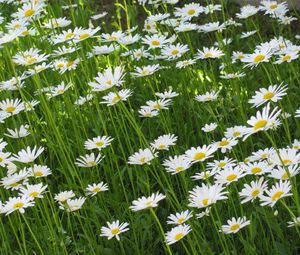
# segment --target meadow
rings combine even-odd
[[[262,254],[295,255],[300,253],[300,201],[299,197],[300,147],[300,82],[299,69],[300,11],[282,1],[261,1],[258,5],[238,4],[230,0],[213,1],[155,0],[78,1],[60,0],[0,0],[0,254],[45,255],[95,254],[176,255]]]

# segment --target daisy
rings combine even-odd
[[[261,201],[261,206],[265,206],[268,205],[272,207],[274,206],[279,199],[289,196],[292,196],[292,193],[288,193],[291,191],[291,185],[289,181],[284,181],[280,180],[280,182],[278,182],[271,187],[270,189],[265,191],[265,192],[267,195],[268,196],[263,195],[260,197]]]
[[[217,127],[218,126],[217,123],[213,122],[214,123],[206,124],[205,125],[203,128],[200,129],[203,130],[205,132],[210,132],[214,131]]]
[[[132,59],[139,60],[142,58],[147,58],[151,55],[150,54],[143,46],[141,48],[132,50],[131,53],[131,55]]]
[[[108,189],[108,185],[106,183],[102,182],[101,182],[97,184],[96,183],[90,184],[88,185],[86,189],[87,193],[87,195],[90,195],[92,197],[99,193],[100,192],[107,191]]]
[[[151,196],[146,198],[146,197],[143,196],[143,197],[133,201],[132,203],[132,207],[131,205],[130,208],[132,211],[137,211],[146,209],[153,208],[158,206],[158,202],[165,198],[166,198],[166,196],[158,192],[156,193],[152,193],[152,195]]]
[[[171,98],[176,97],[179,95],[178,93],[173,91],[171,86],[169,89],[169,90],[164,91],[163,93],[158,93],[160,92],[155,93],[155,95],[163,99],[167,99]]]
[[[92,94],[88,94],[85,96],[81,96],[73,103],[76,105],[82,105],[86,103],[86,102],[90,102],[93,98],[93,95]]]
[[[17,139],[18,138],[26,137],[26,136],[30,135],[30,132],[28,131],[29,127],[29,125],[21,125],[19,129],[15,129],[13,130],[8,128],[7,131],[10,134],[4,134],[7,136],[11,138]]]
[[[240,19],[246,19],[251,16],[255,15],[259,10],[257,7],[250,5],[246,5],[242,7],[241,6],[240,13],[236,13],[236,17]]]
[[[107,104],[105,105],[111,106],[116,104],[121,101],[125,101],[131,96],[133,92],[129,89],[123,89],[117,92],[118,93],[113,92],[109,92],[107,96],[104,96],[102,97],[104,101],[100,102],[103,104]]]
[[[237,219],[234,217],[227,221],[227,225],[222,225],[222,229],[219,231],[227,234],[233,234],[237,233],[241,229],[250,224],[250,220],[247,220],[246,217],[238,217]]]
[[[205,216],[209,216],[211,208],[212,207],[208,207],[205,209],[206,210],[200,213],[196,214],[196,218],[199,219],[203,218]]]
[[[86,140],[84,144],[85,149],[89,150],[96,149],[100,150],[104,148],[105,148],[110,145],[113,140],[114,139],[109,136],[99,136],[94,138]]]
[[[2,150],[9,144],[7,142],[3,141],[3,138],[0,138],[0,152],[4,151]]]
[[[299,53],[294,51],[287,51],[279,55],[277,59],[274,63],[277,64],[281,64],[285,62],[289,63],[294,60],[298,58],[299,58]]]
[[[159,110],[157,111],[164,109],[168,109],[168,106],[171,105],[171,100],[169,99],[159,99],[155,101],[153,100],[149,100],[146,102],[147,106],[145,107],[149,108],[148,107],[153,110]]]
[[[155,141],[149,144],[155,149],[158,150],[168,150],[170,146],[173,146],[177,140],[177,136],[176,136],[173,134],[168,134],[160,136],[158,138],[154,140]]]
[[[174,214],[170,214],[168,217],[169,221],[168,219],[167,224],[169,224],[180,225],[184,223],[188,220],[193,217],[192,212],[191,212],[188,210],[178,213]]]
[[[176,63],[176,67],[180,69],[181,69],[194,64],[196,63],[196,59],[186,59],[188,60],[179,61]]]
[[[292,219],[293,220],[286,223],[288,223],[288,227],[300,226],[300,217],[296,217]]]
[[[265,173],[270,173],[272,170],[274,168],[267,163],[265,162],[256,162],[252,163],[248,163],[242,166],[247,174],[260,175],[267,174]]]
[[[36,145],[31,151],[31,148],[29,146],[25,149],[27,150],[23,149],[16,154],[13,155],[12,160],[15,161],[24,163],[28,163],[32,162],[44,151],[44,147],[37,148]]]
[[[261,198],[266,190],[267,188],[267,181],[264,181],[264,179],[262,176],[259,180],[253,181],[252,180],[250,184],[244,184],[244,187],[239,194],[242,199],[241,202],[242,204],[250,201],[252,202],[257,198]]]
[[[120,31],[115,31],[110,34],[106,33],[102,34],[101,37],[102,35],[102,40],[105,42],[118,42],[121,38],[125,36],[124,32],[123,32],[119,30]]]
[[[262,110],[261,112],[257,110],[256,116],[253,116],[246,122],[252,127],[248,128],[246,136],[243,138],[243,142],[245,140],[251,135],[260,131],[265,131],[273,127],[273,125],[277,120],[278,116],[280,115],[281,111],[276,106],[270,113],[270,104],[268,103]]]
[[[64,205],[60,205],[59,208],[63,210],[66,210],[68,212],[73,212],[78,210],[81,209],[86,199],[87,198],[81,197],[77,199],[68,199]]]
[[[119,241],[120,239],[119,234],[120,234],[129,230],[128,225],[129,227],[129,223],[125,222],[120,224],[118,219],[117,221],[113,221],[112,223],[107,222],[108,227],[101,227],[101,232],[100,236],[103,236],[108,238],[108,240],[112,239],[114,237]]]
[[[157,153],[154,152],[147,148],[145,149],[139,149],[139,151],[135,153],[131,156],[129,157],[128,164],[138,164],[136,165],[150,164],[150,161],[157,157]]]
[[[143,43],[148,45],[150,49],[161,48],[166,44],[169,42],[169,41],[165,35],[159,34],[155,34],[151,35],[146,35],[142,40]]]
[[[148,117],[150,118],[158,115],[159,113],[159,111],[157,110],[152,109],[154,108],[148,107],[144,107],[138,111],[141,117]]]
[[[273,155],[274,151],[274,148],[267,148],[263,150],[261,149],[257,151],[252,153],[251,160],[252,161],[265,160],[270,159],[270,156]]]
[[[40,102],[36,100],[34,100],[30,101],[24,102],[24,108],[25,112],[32,111],[33,111],[35,106],[39,104]]]
[[[225,134],[224,132],[225,137],[230,138],[239,138],[243,137],[243,136],[247,131],[247,127],[243,126],[233,126],[235,127],[227,128],[225,132]]]
[[[162,56],[166,58],[167,59],[173,59],[181,57],[184,53],[188,51],[189,49],[187,45],[183,45],[183,44],[178,43],[175,45],[168,45],[163,48],[161,52]]]
[[[202,183],[202,186],[197,186],[191,191],[189,191],[189,202],[188,206],[193,207],[199,208],[203,208],[208,207],[220,200],[224,200],[227,199],[225,188],[220,184],[216,184],[212,185]]]
[[[291,165],[287,167],[287,169],[283,167],[279,166],[278,166],[270,172],[269,177],[276,179],[283,180],[290,180],[288,179],[299,174],[300,170],[300,168],[297,166],[299,165]]]
[[[103,158],[101,154],[99,153],[96,157],[94,153],[90,153],[92,154],[86,154],[85,156],[81,156],[78,158],[77,158],[75,163],[77,166],[86,168],[93,167],[99,164]]]
[[[73,86],[73,84],[72,83],[68,83],[66,86],[63,80],[60,85],[55,86],[51,87],[48,93],[45,94],[48,96],[49,100],[50,99],[57,96],[64,94],[67,90]]]
[[[175,227],[170,230],[172,231],[167,232],[165,235],[166,241],[168,245],[170,245],[180,240],[190,232],[191,230],[190,226],[188,225],[183,224]]]
[[[202,147],[198,146],[197,148],[193,147],[186,151],[185,154],[187,157],[192,163],[201,162],[209,158],[213,157],[213,153],[217,150],[217,147],[213,145],[203,145]]]
[[[246,38],[247,38],[257,33],[257,31],[255,30],[252,31],[242,32],[241,36],[239,37],[243,39]]]
[[[250,104],[252,104],[252,107],[257,107],[269,101],[276,102],[277,102],[282,99],[282,97],[286,95],[287,85],[282,85],[282,83],[279,85],[272,85],[267,88],[269,89],[261,88],[260,90],[255,92],[255,96],[252,97],[249,101]]]
[[[226,168],[235,167],[236,165],[236,160],[231,158],[226,157],[223,159],[219,160],[215,160],[212,162],[207,163],[208,170],[209,169],[213,171],[211,172],[218,172],[218,171]]]
[[[218,48],[212,47],[211,48],[203,47],[203,49],[201,52],[198,48],[198,54],[196,54],[196,58],[201,59],[211,59],[218,58],[224,55],[224,53],[220,50]]]
[[[100,29],[100,27],[95,27],[97,28],[90,28],[84,29],[80,29],[77,33],[74,39],[75,44],[77,42],[79,42],[85,40],[94,36]]]
[[[207,172],[205,169],[205,171],[198,173],[197,173],[193,176],[190,177],[194,180],[207,180],[215,174],[215,172],[208,170]]]
[[[23,4],[22,7],[18,8],[18,9],[14,14],[13,12],[12,17],[22,20],[21,19],[27,20],[35,18],[35,17],[43,11],[43,4],[32,4],[28,3],[30,4]]]
[[[17,54],[13,57],[13,61],[17,64],[26,66],[31,65],[42,62],[47,60],[48,56],[47,54],[39,54],[41,51],[38,49],[30,48],[32,49],[26,50],[28,51],[21,52]]]
[[[220,23],[218,20],[217,22],[213,22],[207,23],[203,25],[198,26],[199,32],[203,32],[208,33],[206,32],[220,31],[220,32],[225,28],[225,24],[220,24]]]
[[[215,100],[217,99],[219,92],[212,91],[210,92],[206,92],[206,93],[202,95],[198,95],[195,97],[195,101],[196,100],[200,102],[216,101]]]
[[[62,18],[53,18],[49,20],[46,22],[44,22],[44,26],[45,28],[54,29],[60,27],[60,28],[69,26],[72,22],[69,20],[68,20],[64,17]]]
[[[52,173],[49,167],[45,165],[38,165],[34,164],[34,166],[29,168],[28,171],[28,172],[30,176],[34,176],[36,178],[46,177],[47,176],[52,174]]]
[[[273,150],[271,154],[270,155],[269,161],[273,163],[275,165],[284,166],[295,165],[299,163],[300,159],[300,153],[295,149],[288,148],[286,149],[280,149],[277,151]]]
[[[237,166],[235,167],[228,167],[223,170],[218,172],[215,176],[215,179],[216,183],[224,184],[228,185],[234,182],[238,181],[238,179],[239,179],[246,175],[243,168]]]
[[[30,200],[32,199],[26,196],[21,196],[23,197],[10,197],[8,201],[5,204],[3,208],[3,213],[5,213],[7,215],[15,211],[19,211],[20,213],[24,213],[26,208],[29,207],[34,206],[34,201]]]
[[[90,17],[92,18],[90,19],[97,20],[106,16],[108,13],[104,11],[104,12],[97,14],[96,14]]]
[[[197,3],[193,3],[193,2],[189,4],[186,4],[182,7],[181,8],[177,7],[175,7],[175,11],[174,14],[177,18],[178,17],[183,20],[189,20],[193,18],[193,17],[197,17],[201,14],[200,13],[204,12],[204,8]]]
[[[240,60],[245,63],[248,63],[244,66],[252,68],[258,66],[260,63],[265,62],[269,62],[269,60],[272,55],[270,48],[269,48],[266,47],[259,50],[255,50],[255,52],[251,54],[247,54],[242,58]]]
[[[97,46],[93,46],[93,54],[96,55],[103,55],[110,54],[110,53],[120,49],[120,46],[113,44],[109,45]]]
[[[238,142],[239,141],[234,138],[222,138],[222,140],[215,143],[215,146],[219,149],[221,149],[221,152],[224,153],[228,150],[230,151],[231,150],[233,146],[237,145]]]
[[[125,74],[124,73],[124,67],[120,66],[115,66],[114,70],[110,68],[105,69],[103,73],[98,72],[98,76],[94,78],[96,82],[89,82],[88,85],[92,87],[92,91],[103,91],[111,88],[114,86],[121,86],[124,82],[123,77],[124,79]]]
[[[69,191],[64,191],[59,193],[54,196],[54,200],[55,200],[60,203],[62,204],[66,202],[68,200],[74,197],[75,197],[75,193],[71,190]]]
[[[47,185],[42,186],[44,185],[41,183],[37,184],[32,184],[34,185],[27,184],[26,187],[22,187],[20,190],[21,193],[19,194],[22,196],[26,196],[33,200],[36,198],[42,198],[44,197],[43,194],[47,188]]]
[[[169,157],[168,159],[164,160],[163,164],[168,172],[175,174],[179,173],[188,169],[191,167],[191,161],[184,155],[178,155],[180,156]]]
[[[284,15],[288,10],[287,7],[287,2],[279,3],[276,1],[272,1],[266,0],[261,2],[259,8],[261,11],[265,11],[265,14],[270,14],[275,16],[276,17]]]
[[[142,77],[151,75],[157,71],[158,71],[160,67],[159,64],[154,64],[156,65],[149,65],[141,67],[137,67],[135,68],[135,72],[130,73],[134,76],[138,77]]]
[[[24,170],[22,170],[17,173],[12,174],[2,178],[1,181],[1,187],[2,185],[5,189],[18,190],[22,188],[22,187],[28,183],[28,173],[25,168]]]
[[[0,101],[0,110],[5,113],[13,115],[15,115],[24,110],[24,102],[23,102],[19,99],[8,99]]]

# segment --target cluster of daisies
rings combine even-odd
[[[81,106],[88,102],[92,103],[93,98],[104,92],[100,104],[111,106],[128,100],[134,93],[134,88],[126,88],[128,76],[133,79],[146,79],[157,72],[172,69],[183,72],[186,67],[199,63],[204,63],[221,59],[223,64],[219,64],[220,78],[225,79],[243,78],[246,72],[267,62],[278,65],[291,62],[299,58],[300,47],[290,40],[280,36],[256,45],[253,53],[244,53],[240,51],[230,51],[229,46],[236,38],[222,38],[211,45],[192,50],[190,42],[185,44],[180,35],[191,31],[201,34],[226,31],[233,27],[243,27],[243,21],[261,12],[283,25],[290,25],[296,18],[289,15],[287,4],[274,1],[261,1],[259,6],[248,5],[241,7],[235,19],[198,24],[196,20],[203,15],[209,16],[213,13],[222,11],[222,6],[218,4],[203,6],[198,3],[191,3],[178,7],[174,7],[172,13],[157,13],[147,17],[140,32],[138,26],[109,33],[101,33],[101,28],[95,25],[97,20],[107,16],[106,12],[96,14],[90,17],[89,27],[72,27],[72,21],[65,17],[47,19],[47,2],[43,0],[23,0],[19,1],[1,0],[0,4],[17,5],[17,10],[5,24],[0,32],[0,50],[10,43],[21,41],[23,37],[38,37],[47,43],[52,52],[47,52],[33,46],[18,51],[12,54],[11,59],[16,68],[14,77],[0,82],[0,90],[8,92],[12,95],[27,89],[27,79],[43,72],[58,72],[60,77],[80,67],[83,62],[89,64],[105,56],[117,54],[124,62],[130,60],[135,66],[126,65],[102,66],[95,77],[88,79],[83,88],[84,94],[77,93],[73,103],[77,106]],[[283,198],[292,196],[294,187],[293,178],[299,174],[300,150],[300,141],[296,139],[289,146],[282,148],[272,147],[258,150],[242,161],[225,156],[220,160],[213,160],[217,154],[222,155],[229,152],[242,141],[257,133],[277,129],[289,116],[300,117],[300,108],[293,113],[282,112],[279,106],[274,106],[287,95],[288,85],[283,82],[260,88],[248,101],[258,111],[246,121],[226,129],[223,136],[212,143],[189,148],[180,155],[172,155],[164,159],[161,165],[170,175],[176,175],[193,168],[197,164],[205,164],[205,170],[197,173],[190,178],[195,181],[203,183],[189,191],[187,210],[169,215],[167,223],[174,226],[165,234],[165,242],[170,245],[184,238],[192,229],[188,221],[194,217],[193,210],[197,210],[195,218],[210,216],[212,205],[229,198],[228,188],[242,181],[244,187],[237,192],[242,204],[259,200],[259,205],[274,207],[278,201],[285,203]],[[35,206],[35,199],[42,198],[49,192],[47,185],[39,181],[53,173],[47,165],[34,163],[46,148],[36,146],[23,149],[15,154],[6,150],[8,143],[1,137],[0,142],[0,166],[7,169],[7,175],[0,180],[1,187],[15,193],[0,205],[0,212],[7,215],[15,211],[24,213],[26,208]],[[175,146],[178,138],[175,134],[164,134],[151,141],[148,148],[140,149],[128,158],[127,164],[139,166],[152,163],[155,158],[159,162],[159,153],[169,151],[171,146]],[[53,196],[59,208],[68,212],[78,211],[84,204],[88,196],[92,197],[108,189],[108,184],[103,181],[89,184],[84,191],[87,196],[76,197],[74,190],[61,191]],[[81,168],[96,168],[104,157],[101,150],[111,145],[113,138],[109,136],[98,136],[84,141],[84,149],[92,152],[79,156],[74,164]],[[172,87],[162,92],[153,92],[154,100],[149,100],[138,109],[134,109],[137,116],[151,118],[157,116],[161,110],[168,109],[176,98],[181,96]],[[7,123],[8,118],[13,118],[20,113],[34,111],[41,101],[36,99],[25,101],[17,97],[0,100],[0,123]],[[32,94],[37,97],[44,93],[48,100],[62,95],[69,90],[77,91],[76,85],[66,79],[57,84],[39,88]],[[153,208],[158,207],[159,202],[167,198],[167,194],[156,192],[147,197],[143,196],[133,201],[129,209],[133,211],[149,210],[155,215]],[[113,220],[101,228],[101,236],[120,240],[120,234],[129,230],[129,223]],[[229,218],[218,230],[226,234],[234,234],[251,223],[247,216],[242,216]],[[17,128],[8,129],[4,135],[8,139],[21,139],[32,134],[30,125],[24,123]],[[218,99],[221,92],[212,90],[195,96],[197,103],[209,103]],[[180,0],[138,0],[139,4],[159,6],[163,4],[173,7]],[[207,123],[201,130],[206,133],[212,132],[218,127],[218,123]],[[243,40],[251,36],[257,36],[257,30],[242,32],[238,39]],[[286,224],[290,227],[300,225],[300,217],[295,216]],[[89,40],[89,52],[83,51],[85,40]],[[61,6],[65,10],[79,7],[75,4],[71,6]],[[6,20],[0,15],[0,25]],[[237,69],[234,73],[232,67]]]

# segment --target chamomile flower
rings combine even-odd
[[[23,149],[16,154],[13,155],[12,160],[15,161],[24,163],[28,163],[32,162],[44,151],[44,147],[39,147],[38,149],[35,145],[31,151],[31,148],[29,146],[25,149],[27,150]]]
[[[51,175],[52,173],[51,169],[48,166],[44,165],[40,165],[34,164],[34,166],[29,168],[28,167],[28,172],[29,176],[34,176],[32,177],[38,178],[45,177]]]
[[[261,112],[257,110],[256,116],[252,116],[247,122],[251,127],[247,129],[246,134],[246,136],[242,139],[245,140],[251,135],[260,131],[265,131],[273,127],[273,126],[281,112],[281,110],[279,110],[276,106],[270,113],[270,107],[269,102],[262,110]]]
[[[248,163],[242,166],[247,174],[259,175],[263,175],[272,171],[273,167],[266,162],[255,162],[251,163]]]
[[[186,59],[188,60],[179,61],[176,63],[176,67],[180,69],[181,69],[194,64],[196,63],[196,60],[194,59]]]
[[[7,136],[11,138],[17,139],[18,138],[26,137],[26,136],[30,135],[30,132],[28,131],[29,127],[29,125],[22,125],[18,128],[20,129],[10,129],[8,128],[7,130],[8,134],[4,134]]]
[[[271,171],[269,175],[269,177],[276,179],[283,180],[287,180],[292,177],[298,175],[300,171],[300,168],[297,166],[299,165],[291,165],[287,167],[287,169],[283,168],[285,167],[278,166]]]
[[[193,217],[192,211],[191,213],[189,210],[184,211],[179,213],[174,214],[170,214],[168,217],[169,221],[168,219],[167,224],[169,224],[180,225],[184,223],[188,220]]]
[[[68,199],[65,204],[59,206],[60,209],[65,210],[68,212],[73,212],[78,210],[82,208],[82,207],[85,202],[86,198],[82,197],[77,198],[79,199]]]
[[[158,206],[158,202],[166,198],[166,196],[158,192],[156,193],[152,193],[152,195],[148,197],[146,197],[144,196],[132,202],[132,206],[130,206],[130,208],[132,211],[136,211],[153,208]]]
[[[216,184],[212,185],[202,183],[202,186],[197,186],[191,191],[189,191],[189,202],[188,206],[193,207],[199,208],[203,208],[208,207],[220,200],[224,200],[227,199],[225,188],[220,184]]]
[[[234,182],[239,181],[237,180],[245,176],[246,174],[243,168],[237,166],[235,167],[225,168],[225,169],[220,171],[215,175],[215,179],[216,183],[224,184],[228,185]]]
[[[214,101],[218,98],[219,90],[218,92],[212,91],[210,92],[206,92],[206,93],[201,95],[197,95],[195,98],[196,101],[203,102]]]
[[[250,201],[252,202],[257,198],[261,198],[263,194],[267,188],[267,181],[264,181],[264,179],[262,176],[259,180],[253,181],[252,180],[250,184],[244,184],[244,187],[239,194],[242,199],[241,202],[242,204]]]
[[[276,204],[277,201],[285,197],[293,195],[290,193],[291,189],[291,185],[289,181],[284,181],[280,180],[280,182],[278,182],[271,187],[271,188],[265,191],[266,195],[267,196],[264,195],[260,197],[261,202],[261,206],[265,206],[268,205],[272,207]]]
[[[15,115],[24,110],[24,102],[23,102],[19,99],[8,99],[0,101],[0,111],[11,115]]]
[[[0,184],[1,182],[1,187],[2,185],[5,189],[18,190],[22,188],[22,187],[28,183],[28,173],[25,168],[17,173],[12,174],[2,178]]]
[[[150,107],[144,107],[142,108],[138,111],[141,117],[144,117],[151,118],[158,115],[159,113],[159,111],[154,109]]]
[[[71,190],[69,191],[64,191],[59,193],[54,196],[54,200],[55,200],[60,203],[62,204],[66,202],[68,200],[74,197],[75,197],[75,193]]]
[[[119,235],[124,232],[128,231],[129,230],[128,225],[129,227],[129,223],[125,222],[120,224],[119,220],[115,221],[111,222],[113,223],[107,222],[107,226],[109,227],[101,227],[101,232],[100,236],[103,236],[108,238],[108,240],[112,239],[114,236],[119,242],[120,238]]]
[[[269,161],[273,163],[274,165],[285,166],[295,165],[299,163],[300,159],[300,154],[296,149],[290,148],[286,148],[288,149],[280,149],[277,151],[273,150],[271,154],[270,153]]]
[[[178,155],[180,156],[169,157],[168,159],[164,160],[163,164],[168,172],[175,174],[179,173],[188,169],[191,167],[191,161],[184,155]]]
[[[34,184],[32,185],[28,184],[20,189],[20,195],[22,196],[26,196],[33,200],[36,198],[43,198],[43,194],[47,188],[47,185],[43,185],[43,183],[38,183],[40,184]]]
[[[139,151],[135,153],[131,156],[130,156],[128,160],[128,164],[133,164],[137,165],[150,164],[150,161],[157,157],[157,153],[152,151],[148,148],[144,149],[139,149]]]
[[[246,217],[238,217],[237,219],[234,217],[227,221],[227,225],[222,225],[222,229],[220,231],[226,234],[234,234],[236,233],[246,226],[250,224],[250,220],[247,220]]]
[[[193,147],[186,151],[185,154],[187,157],[192,163],[201,162],[209,158],[213,157],[214,152],[217,150],[217,147],[213,145],[204,145],[201,147],[199,146],[195,148],[196,147]]]
[[[92,154],[86,154],[85,156],[81,156],[78,158],[77,158],[75,163],[77,166],[86,168],[93,167],[99,164],[103,158],[101,154],[99,153],[96,157],[94,153],[90,153]]]
[[[137,67],[135,68],[135,72],[130,73],[134,76],[138,77],[142,77],[151,75],[157,71],[158,71],[160,67],[159,64],[154,64],[156,65],[149,65],[141,67]]]
[[[209,170],[205,170],[205,171],[198,173],[197,173],[193,176],[191,176],[191,179],[196,180],[207,180],[215,174],[215,172]]]
[[[84,144],[85,149],[90,150],[96,149],[101,150],[104,148],[105,148],[110,145],[113,140],[114,139],[109,136],[99,136],[94,138],[86,140]]]
[[[164,47],[163,48],[161,52],[162,56],[163,56],[167,59],[175,59],[181,57],[184,53],[188,51],[189,49],[187,45],[183,45],[183,44],[178,43],[175,45],[168,45]]]
[[[142,40],[143,43],[148,45],[150,49],[161,48],[166,44],[169,42],[169,41],[165,35],[159,34],[155,34],[151,35],[146,35]]]
[[[174,14],[177,18],[178,17],[183,20],[189,20],[193,18],[194,17],[198,17],[204,10],[202,6],[201,7],[199,3],[193,3],[193,2],[189,4],[186,4],[182,7],[181,8],[177,7],[175,7],[175,11]]]
[[[236,17],[240,19],[246,19],[251,16],[255,15],[259,10],[260,9],[252,5],[246,5],[242,7],[241,7],[240,11],[241,12],[236,14]]]
[[[224,134],[225,134],[225,137],[230,138],[239,138],[243,137],[243,136],[246,132],[247,131],[247,127],[243,126],[235,126],[233,127],[227,128]]]
[[[238,142],[239,141],[234,138],[222,138],[222,140],[215,143],[215,146],[219,149],[221,149],[221,152],[224,153],[228,150],[230,151],[231,150],[233,146],[237,145]]]
[[[87,193],[87,195],[90,195],[92,197],[99,193],[99,192],[103,192],[108,190],[108,185],[106,183],[102,182],[101,182],[97,184],[96,183],[90,184],[88,185],[86,189]]]
[[[191,230],[190,226],[188,225],[182,224],[184,225],[180,225],[173,228],[168,232],[165,235],[166,241],[168,245],[170,245],[180,240],[186,236]]]
[[[277,85],[269,86],[266,90],[265,88],[261,88],[260,90],[255,92],[255,96],[252,97],[249,101],[249,103],[253,105],[253,107],[257,107],[269,101],[276,102],[277,102],[282,99],[282,97],[286,95],[287,85],[285,85],[279,84],[281,85]]]
[[[158,150],[168,150],[170,146],[173,146],[177,140],[177,136],[176,136],[173,134],[168,134],[160,136],[158,138],[154,140],[155,141],[149,144],[155,149]]]
[[[26,196],[21,196],[23,197],[10,197],[8,201],[5,204],[3,208],[3,213],[5,213],[7,215],[15,211],[19,211],[21,213],[25,213],[25,209],[28,207],[34,206],[34,201],[32,201],[32,199]]]
[[[205,125],[203,128],[200,129],[207,133],[210,132],[214,131],[217,127],[218,126],[217,123],[213,122],[214,123],[206,124]]]
[[[107,104],[105,105],[111,106],[116,104],[120,102],[121,101],[126,101],[132,94],[133,93],[132,90],[128,89],[123,89],[119,91],[115,93],[116,92],[109,92],[107,96],[104,96],[102,97],[104,101],[100,102],[103,104]]]
[[[177,97],[179,94],[171,89],[173,88],[171,87],[170,86],[169,90],[167,90],[162,93],[158,92],[154,94],[160,98],[165,99],[174,98],[172,97]]]
[[[44,22],[44,26],[45,28],[54,29],[60,27],[60,28],[69,26],[72,22],[64,17],[62,18],[53,18],[49,20],[46,22]]]
[[[242,58],[240,60],[245,63],[248,63],[244,66],[252,68],[258,66],[260,63],[265,62],[269,62],[269,60],[272,55],[271,49],[266,47],[259,50],[255,50],[255,52],[251,54],[247,54]]]
[[[196,58],[201,59],[213,59],[218,58],[224,55],[224,53],[220,50],[218,48],[212,47],[211,48],[203,47],[203,50],[198,50],[198,55],[197,53]]]
[[[48,97],[50,99],[63,94],[74,85],[71,83],[65,84],[63,80],[60,85],[55,86],[51,87],[49,91],[46,94]]]
[[[47,60],[48,56],[47,54],[40,54],[41,50],[32,48],[31,49],[17,54],[13,57],[13,61],[17,64],[26,66],[31,65],[42,62]]]
[[[168,109],[168,106],[171,105],[172,101],[169,99],[160,99],[156,100],[149,100],[146,102],[147,106],[145,107],[149,108],[148,107],[153,110],[157,110],[160,111],[158,110]]]

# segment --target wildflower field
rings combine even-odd
[[[288,2],[264,0],[255,5],[227,0],[216,1],[158,0],[74,0],[0,0],[0,250],[0,254],[40,255],[65,254],[141,255],[180,254],[206,255],[231,254],[277,254],[281,255],[300,254],[300,200],[299,196],[300,148],[300,77],[299,73],[300,33],[300,11]]]

